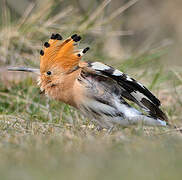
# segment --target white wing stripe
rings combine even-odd
[[[122,76],[124,74],[122,72],[116,69],[115,71],[114,69],[113,75],[116,76]]]
[[[131,81],[133,81],[127,74],[126,79],[126,80]]]
[[[95,63],[92,63],[92,67],[93,69],[102,71],[110,69],[110,67],[102,63],[97,62],[93,62]]]
[[[138,86],[139,84],[143,89],[144,87],[144,85],[137,81]]]

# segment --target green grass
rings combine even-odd
[[[99,25],[109,33],[115,33],[107,28],[112,24],[110,18],[115,16],[104,17],[110,1],[105,1],[102,3],[95,1],[98,5],[96,9],[91,3],[89,12],[75,11],[74,1],[69,1],[73,3],[66,4],[48,0],[47,3],[41,3],[36,9],[32,3],[26,13],[21,16],[14,16],[12,12],[4,5],[1,10],[0,31],[0,145],[0,173],[1,179],[27,180],[32,179],[44,180],[48,179],[76,179],[80,180],[99,179],[161,179],[181,179],[182,175],[181,171],[182,161],[181,151],[182,147],[182,138],[181,134],[175,130],[166,128],[136,126],[125,128],[117,127],[112,133],[108,135],[106,130],[101,131],[97,131],[92,123],[75,109],[64,104],[50,99],[40,93],[39,88],[36,84],[36,78],[32,74],[20,73],[9,73],[3,67],[18,65],[19,66],[39,67],[39,51],[44,41],[47,40],[52,32],[59,32],[65,37],[76,32],[82,34],[83,40],[80,46],[86,47],[89,43],[91,50],[85,58],[87,60],[99,60],[115,66],[140,81],[148,87],[161,99],[163,106],[163,110],[168,114],[170,123],[175,124],[181,128],[182,106],[182,101],[181,97],[182,89],[182,72],[180,68],[165,67],[161,59],[168,55],[168,48],[149,49],[141,54],[132,55],[127,59],[116,59],[109,57],[104,48],[105,42],[108,35],[104,37],[102,33],[94,33]],[[91,10],[94,7],[95,11]]]

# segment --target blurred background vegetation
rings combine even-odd
[[[21,73],[11,73],[6,70],[7,66],[18,66],[39,67],[39,52],[44,42],[48,40],[53,32],[59,33],[65,38],[75,33],[82,35],[81,47],[91,46],[91,50],[83,59],[93,61],[98,60],[114,66],[145,84],[161,100],[164,111],[168,114],[170,122],[180,127],[182,120],[182,94],[182,25],[181,21],[182,13],[182,0],[68,0],[0,0],[0,169],[1,179],[111,179],[181,179],[182,156],[180,151],[182,146],[181,134],[175,130],[163,128],[139,127],[118,128],[108,136],[105,131],[98,132],[92,124],[76,110],[64,104],[51,100],[44,96],[39,94],[39,89],[36,85],[36,77],[31,74]]]

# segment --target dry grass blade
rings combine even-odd
[[[52,7],[53,2],[49,0],[44,1],[46,2],[40,4],[36,9],[35,11],[36,11],[35,13],[30,16],[27,20],[28,25],[29,24],[32,24],[42,21],[46,19],[46,15],[48,15],[51,10],[51,5]]]
[[[116,10],[107,18],[101,22],[99,22],[100,24],[98,25],[102,25],[110,23],[111,21],[126,10],[138,2],[140,0],[130,0],[130,1],[122,6]]]
[[[1,16],[2,24],[5,28],[6,27],[9,25],[10,21],[10,16],[6,3],[6,1],[4,0],[1,2],[2,7],[1,8]]]
[[[19,29],[26,21],[29,17],[31,13],[35,6],[35,3],[30,3],[30,4],[27,9],[26,9],[24,13],[20,19],[18,24],[17,25],[17,29]]]
[[[82,32],[86,30],[88,28],[89,24],[90,24],[99,17],[100,14],[103,13],[103,9],[112,1],[110,0],[104,0],[101,4],[95,11],[95,12],[90,15],[87,21],[86,21],[79,27],[79,31]]]
[[[178,72],[173,70],[172,71],[174,74],[178,79],[182,84],[182,78]]]
[[[45,26],[43,27],[47,27],[50,26],[55,23],[59,20],[65,17],[66,16],[71,15],[69,14],[73,11],[73,7],[71,6],[68,7],[63,11],[59,13],[53,17],[50,18],[46,21],[45,22],[43,25]]]
[[[127,36],[134,35],[134,32],[130,30],[126,31],[111,31],[107,33],[104,34],[109,37],[118,36]],[[91,33],[96,34],[103,34],[104,31],[105,33],[104,29],[99,28],[101,29],[96,28],[98,29],[94,29],[90,31]]]

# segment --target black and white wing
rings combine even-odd
[[[118,70],[112,67],[99,62],[88,62],[86,67],[85,68],[89,71],[93,73],[95,73],[101,76],[105,76],[112,79],[117,82],[118,85],[122,88],[122,92],[121,96],[135,103],[146,111],[152,116],[159,119],[167,121],[167,116],[160,110],[159,105],[160,107],[160,102],[145,86],[138,82],[134,79],[129,77],[129,76]]]

